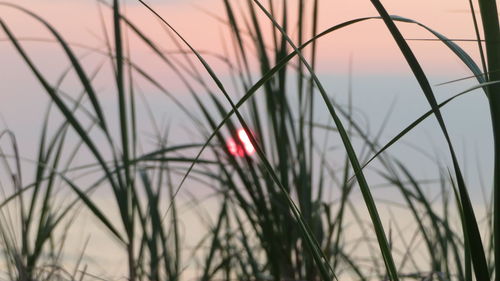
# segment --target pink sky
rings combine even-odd
[[[382,22],[371,21],[348,28],[322,40],[319,51],[322,69],[329,71],[342,72],[346,70],[349,56],[353,56],[357,71],[366,72],[398,72],[407,68],[400,54]],[[175,27],[194,46],[200,49],[221,50],[221,35],[225,30],[223,26],[198,8],[199,7],[224,17],[224,10],[221,6],[222,1],[214,0],[192,1],[154,1],[151,5]],[[474,34],[467,1],[442,0],[438,1],[432,0],[411,1],[391,0],[382,2],[390,13],[418,20],[451,38],[473,38]],[[101,35],[96,5],[94,0],[77,1],[18,0],[10,2],[17,3],[34,11],[49,21],[70,41],[84,43],[88,45],[96,45],[96,39],[92,33]],[[341,22],[358,17],[377,15],[369,0],[353,0],[343,1],[341,5],[334,1],[321,1],[320,30]],[[412,42],[415,51],[428,71],[435,72],[454,71],[458,68],[462,76],[467,74],[456,60],[439,42]],[[140,4],[129,4],[126,12],[130,18],[168,49],[169,44],[156,19]],[[33,36],[46,35],[42,27],[24,15],[5,7],[0,7],[0,15],[9,26],[13,28],[18,36]],[[401,27],[406,37],[417,38],[432,38],[429,34],[412,25],[402,24]],[[477,52],[475,43],[459,43],[475,57]],[[0,50],[2,57],[8,51],[2,43]],[[135,50],[147,52],[144,46],[138,45]],[[290,7],[295,7],[296,0],[289,2]]]
[[[387,83],[393,84],[395,79],[413,76],[382,21],[370,21],[347,28],[321,39],[318,54],[320,75],[347,74],[349,57],[353,57],[354,75],[387,75]],[[197,49],[222,52],[221,38],[228,35],[226,27],[202,10],[224,17],[225,13],[221,6],[222,0],[155,0],[152,6],[167,20]],[[6,0],[28,8],[49,21],[63,36],[67,41],[104,48],[96,0]],[[0,70],[2,99],[10,102],[0,104],[0,112],[10,122],[17,117],[19,111],[30,112],[34,116],[42,116],[44,108],[38,105],[46,96],[38,83],[14,49],[11,44],[0,40]],[[474,32],[468,7],[468,1],[442,0],[422,0],[418,1],[386,0],[384,4],[390,13],[415,19],[452,38],[474,38]],[[426,72],[439,77],[433,83],[472,75],[441,42],[410,42]],[[358,0],[344,1],[339,5],[337,1],[321,0],[320,30],[353,18],[377,15],[369,0]],[[30,55],[50,81],[54,82],[68,65],[67,59],[57,44],[23,42]],[[152,52],[135,38],[131,37],[133,60],[162,82],[165,87],[174,91],[182,86],[179,81]],[[169,40],[157,19],[141,5],[129,0],[125,10],[130,19],[166,50],[175,48]],[[52,38],[42,25],[25,15],[9,7],[0,6],[0,17],[14,32],[17,37],[33,37]],[[429,34],[414,25],[399,24],[406,38],[431,38]],[[96,83],[96,89],[104,91],[114,89],[107,75]],[[459,44],[477,60],[477,47],[475,43],[467,42]],[[102,57],[94,56],[91,61],[83,61],[89,74]],[[216,60],[207,58],[219,75],[227,70]],[[104,8],[109,30],[111,30],[109,9]],[[26,117],[15,122],[25,122],[29,126],[33,121]],[[296,0],[287,0],[290,8],[295,8]],[[79,89],[80,83],[67,85],[70,89]],[[5,39],[5,35],[0,31],[0,39]],[[34,97],[37,102],[25,103],[26,99],[34,102]],[[74,48],[78,53],[82,53],[82,49]]]
[[[400,80],[411,81],[412,74],[383,23],[372,21],[353,26],[322,39],[319,49],[319,62],[320,75],[346,74],[350,55],[353,57],[354,75],[387,75],[382,81],[404,91],[405,86],[395,86]],[[0,71],[2,100],[8,102],[0,103],[0,111],[10,125],[14,120],[19,127],[33,125],[31,116],[42,116],[44,107],[39,104],[47,98],[32,74],[9,43],[0,41]],[[210,50],[221,53],[221,38],[226,30],[224,26],[208,15],[203,9],[224,17],[224,10],[221,6],[222,0],[195,0],[173,1],[156,1],[152,6],[166,19],[197,49]],[[102,39],[96,39],[95,35],[102,37],[96,2],[92,0],[6,0],[30,9],[49,21],[68,41],[102,47]],[[386,0],[384,4],[390,13],[415,19],[452,38],[474,38],[474,32],[468,7],[468,1],[442,0],[422,0],[418,1]],[[443,82],[449,79],[465,77],[472,74],[439,42],[410,42],[426,72],[430,74],[431,83]],[[340,6],[337,1],[321,0],[320,30],[353,18],[377,15],[369,0],[359,0],[343,1]],[[22,42],[43,73],[54,83],[60,72],[68,66],[67,58],[62,54],[60,47],[54,44]],[[162,82],[164,86],[173,91],[181,87],[180,83],[147,47],[132,37],[133,59]],[[51,38],[43,26],[27,16],[8,7],[0,6],[0,18],[20,37],[36,37]],[[157,20],[140,4],[126,5],[126,12],[129,18],[166,49],[174,48]],[[399,24],[406,38],[431,38],[429,34],[412,25]],[[109,76],[105,76],[95,83],[98,91],[105,93],[114,89]],[[476,43],[459,43],[477,60]],[[219,74],[224,74],[225,70],[220,68],[216,60],[207,58]],[[93,59],[90,64],[84,64],[88,72],[92,71],[97,60]],[[65,85],[71,89],[80,89],[80,83]],[[19,117],[19,112],[30,112],[30,116]],[[291,8],[295,6],[296,0],[287,0]],[[109,9],[105,15],[110,20]],[[0,40],[6,36],[0,32]],[[419,86],[411,84],[417,91]],[[332,83],[329,78],[324,83]],[[100,61],[103,57],[96,56]]]

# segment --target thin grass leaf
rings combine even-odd
[[[282,186],[278,178],[274,173],[272,167],[258,145],[254,137],[250,133],[249,137],[257,152],[266,167],[267,170],[275,182],[281,189],[285,196],[293,214],[299,225],[301,231],[305,238],[322,273],[324,280],[330,280],[332,272],[325,268],[329,267],[321,260],[325,258],[315,240],[311,235],[311,231],[305,223],[299,210],[287,192],[285,187]],[[203,58],[176,30],[148,5],[141,0],[137,0],[142,4],[156,16],[174,32],[195,54],[223,94],[230,103],[232,108],[235,112],[240,122],[247,131],[249,131],[248,127],[229,96],[215,73]],[[254,25],[258,23],[254,21]]]
[[[378,0],[370,0],[383,19],[387,27],[391,33],[395,41],[399,47],[419,84],[432,109],[447,142],[452,159],[458,186],[460,193],[460,197],[464,212],[466,227],[469,237],[471,253],[477,280],[489,280],[489,272],[478,226],[467,190],[453,146],[433,92],[428,80],[417,59],[403,37],[396,25],[383,6]]]
[[[363,169],[379,156],[381,154],[394,144],[423,121],[434,113],[434,110],[431,109],[421,116],[414,121],[394,137],[375,153],[362,167]],[[453,100],[461,96],[471,92],[477,89],[483,89],[488,85],[500,83],[500,81],[496,81],[492,82],[488,82],[477,85],[474,86],[453,96],[438,104],[438,109],[443,107]]]
[[[59,33],[46,21],[44,19],[32,12],[27,9],[15,4],[3,2],[0,2],[0,5],[11,7],[27,14],[43,24],[52,34],[57,40],[64,51],[67,55],[73,66],[78,76],[90,99],[99,120],[99,124],[105,133],[107,133],[107,128],[103,113],[96,94],[79,61],[69,46]],[[12,40],[11,36],[8,37]]]
[[[494,151],[495,155],[493,187],[494,192],[493,196],[494,200],[493,206],[494,210],[494,238],[495,248],[494,252],[495,260],[495,280],[500,281],[500,221],[500,129],[500,97],[498,94],[500,91],[500,85],[490,85],[486,91],[489,96],[490,108],[494,139]],[[483,25],[484,37],[486,42],[487,68],[489,74],[487,75],[488,81],[500,81],[500,26],[498,16],[498,10],[496,1],[492,0],[479,0],[479,8]],[[474,240],[474,237],[469,238]]]
[[[395,265],[389,247],[387,239],[385,235],[384,229],[374,201],[371,194],[370,189],[362,170],[353,147],[341,121],[337,115],[335,110],[332,105],[327,94],[318,78],[307,61],[302,55],[300,51],[282,28],[272,17],[265,8],[261,5],[259,1],[255,0],[253,1],[255,2],[287,40],[288,42],[297,53],[301,60],[312,76],[327,108],[337,127],[351,164],[356,175],[366,204],[373,223],[379,244],[389,276],[390,276],[391,280],[399,280]]]

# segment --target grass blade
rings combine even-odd
[[[331,103],[327,94],[318,78],[307,61],[283,29],[273,18],[265,8],[261,5],[259,1],[255,0],[254,1],[274,25],[282,34],[295,51],[313,78],[315,83],[319,90],[326,106],[337,127],[351,164],[355,173],[367,207],[374,226],[381,251],[387,270],[391,280],[399,280],[396,268],[394,262],[381,220],[377,210],[376,205],[372,197],[370,189],[360,165],[354,149],[351,143],[348,135],[341,121]]]
[[[449,148],[452,159],[463,209],[466,226],[470,243],[468,246],[471,250],[472,259],[477,280],[489,280],[489,274],[484,249],[482,243],[477,221],[475,217],[474,213],[467,190],[453,146],[433,92],[428,80],[420,64],[400,32],[380,1],[376,0],[370,0],[381,16],[408,63],[420,85],[424,94],[433,110],[435,116],[444,135]]]

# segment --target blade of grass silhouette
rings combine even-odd
[[[105,163],[97,149],[76,119],[71,114],[57,94],[43,78],[41,74],[30,61],[12,34],[8,30],[5,24],[1,22],[3,28],[6,32],[14,45],[23,58],[28,64],[33,72],[51,97],[55,102],[69,122],[81,137],[102,166],[115,193],[115,195],[119,196],[119,190],[107,167],[106,168]],[[60,35],[46,21],[24,8],[11,4],[2,2],[0,5],[6,5],[21,10],[44,24],[56,38],[68,56],[78,75],[79,79],[82,83],[94,106],[95,111],[98,115],[102,115],[97,99],[90,83],[77,59]],[[112,146],[112,141],[106,126],[103,117],[100,120],[100,126],[104,132],[110,145]],[[120,178],[118,176],[119,184],[121,185]]]
[[[118,200],[118,205],[120,205],[120,211],[128,240],[127,242],[128,264],[129,274],[128,278],[132,281],[136,281],[136,274],[134,257],[134,237],[135,215],[136,207],[135,209],[133,194],[134,192],[131,179],[129,157],[130,150],[129,143],[129,130],[128,132],[129,123],[127,109],[125,87],[125,82],[124,80],[125,74],[124,70],[123,49],[119,0],[113,0],[113,26],[116,73],[116,83],[118,99],[119,117],[120,131],[124,177],[121,181],[123,185],[122,197],[118,197],[124,200]],[[118,179],[120,183],[121,173],[117,173]]]
[[[69,124],[67,122],[63,122],[56,130],[51,140],[46,145],[47,137],[47,133],[49,121],[49,117],[53,103],[51,102],[47,108],[44,119],[39,146],[39,151],[37,163],[46,163],[57,143],[57,139],[63,134],[67,132],[66,128]],[[51,169],[45,165],[37,165],[36,173],[35,177],[37,184],[34,188],[35,189],[31,197],[30,207],[26,221],[30,221],[34,211],[35,203],[38,197],[39,186],[42,182],[43,173],[47,168]],[[58,80],[55,90],[56,92],[62,83],[71,69],[70,65],[62,74]],[[83,92],[78,99],[74,101],[73,111],[80,109],[80,104],[86,92]],[[101,69],[102,65],[101,63],[95,70],[90,77],[91,81],[95,78]],[[95,120],[92,114],[89,114],[91,119]],[[69,167],[69,163],[64,167]],[[25,230],[29,233],[29,228]],[[67,160],[70,161],[71,157]],[[51,173],[54,173],[52,169]]]
[[[71,62],[75,70],[91,101],[95,111],[99,119],[99,124],[105,133],[107,133],[107,127],[101,107],[96,94],[79,61],[63,38],[61,36],[49,23],[39,16],[27,9],[15,4],[3,2],[0,2],[0,5],[11,7],[27,14],[43,24],[58,41]],[[12,38],[8,37],[12,40]]]
[[[440,86],[462,81],[474,78],[477,78],[478,75],[469,75],[471,76],[466,76],[461,78],[455,79],[440,83],[433,85],[436,86]],[[488,72],[484,73],[482,73],[479,75],[484,77],[484,76],[488,75]],[[485,78],[483,83],[488,81],[486,81]]]
[[[73,116],[71,112],[54,91],[54,90],[33,63],[24,50],[17,41],[15,37],[11,32],[4,22],[0,20],[0,25],[9,37],[14,46],[19,53],[42,85],[45,90],[49,95],[65,117],[82,139],[94,155],[102,167],[111,183],[114,184],[114,181],[105,162],[96,146],[89,137],[78,120]]]
[[[349,22],[349,24],[350,24],[350,23]],[[337,28],[338,28],[338,27],[337,26]],[[323,33],[323,35],[324,35],[324,34]],[[249,96],[249,95],[248,94],[248,96]],[[242,100],[243,100],[243,99],[242,98]]]
[[[371,0],[372,4],[377,10],[383,19],[386,25],[405,58],[420,86],[432,109],[446,140],[451,156],[460,193],[460,197],[464,212],[466,226],[470,243],[470,247],[473,258],[472,258],[477,280],[489,280],[488,268],[479,230],[478,226],[468,193],[453,146],[444,121],[442,117],[431,87],[424,72],[415,56],[392,19],[389,15],[379,0]]]
[[[236,108],[240,107],[264,84],[275,74],[286,65],[286,63],[298,54],[294,51],[280,61],[277,65],[272,68],[248,90],[248,91],[236,104]],[[344,22],[334,26],[326,30],[315,36],[298,48],[301,50],[320,38],[329,34],[336,30],[340,29],[359,22],[375,19],[382,19],[379,17],[366,17]],[[475,73],[478,68],[476,64],[470,58],[457,44],[446,44],[469,68],[469,69]],[[442,42],[446,42],[445,37],[423,25],[415,21],[397,16],[392,16],[393,20],[402,22],[413,23],[421,26],[439,38]],[[228,114],[228,116],[221,121],[214,132],[210,136],[207,140],[206,145],[215,137],[215,135],[219,130],[235,112],[232,109]],[[483,84],[485,82],[481,78],[482,74],[481,74],[470,77],[474,77]],[[204,149],[203,147],[199,152],[200,156]],[[466,55],[462,57],[462,53]]]
[[[493,219],[494,223],[494,233],[493,237],[494,249],[494,260],[496,261],[494,267],[496,281],[500,280],[500,245],[500,154],[500,95],[500,85],[492,85],[487,88],[487,93],[489,96],[490,109],[492,124],[495,156],[494,160],[493,185],[494,192],[493,195],[494,201],[493,205],[494,211]],[[488,81],[500,81],[500,25],[498,17],[498,8],[495,0],[478,0],[479,8],[482,21],[484,39],[485,39],[487,69],[489,73],[487,76]],[[470,241],[476,237],[469,237]]]
[[[50,96],[61,112],[89,149],[96,158],[105,174],[105,178],[109,181],[113,189],[113,191],[118,192],[116,184],[112,176],[112,174],[98,149],[90,138],[77,119],[73,115],[70,109],[65,105],[39,71],[16,40],[14,36],[4,22],[0,20],[0,25],[9,37],[17,50],[42,85],[45,90]],[[90,208],[98,217],[102,216],[96,208]],[[83,201],[88,201],[88,198],[81,197]],[[80,196],[84,195],[81,191],[77,194]],[[119,236],[119,240],[123,240]]]
[[[394,144],[423,121],[434,113],[433,108],[421,116],[414,121],[394,137],[381,148],[366,162],[362,166],[363,169],[379,156],[381,154]],[[500,83],[500,81],[496,81],[492,82],[488,82],[477,85],[472,87],[453,96],[438,104],[438,108],[441,108],[453,100],[461,96],[471,92],[477,89],[483,89],[488,85]],[[354,179],[355,178],[351,178],[350,181]]]
[[[365,203],[373,223],[379,244],[387,270],[391,280],[398,280],[398,276],[383,226],[374,201],[371,194],[369,186],[366,180],[356,155],[356,153],[351,143],[348,135],[344,128],[342,123],[331,103],[327,94],[318,78],[307,61],[302,55],[300,51],[282,28],[272,17],[269,13],[258,0],[254,0],[254,1],[274,25],[282,34],[297,53],[300,59],[308,70],[315,81],[317,87],[330,114],[333,119],[338,130],[345,148],[361,189]]]
[[[324,256],[312,235],[310,230],[303,220],[299,210],[287,192],[285,187],[282,186],[278,178],[275,174],[271,166],[253,136],[249,133],[249,138],[251,142],[260,158],[264,163],[273,180],[281,189],[287,199],[287,202],[293,214],[299,225],[299,228],[312,252],[318,266],[322,274],[322,278],[325,280],[329,280],[334,273],[327,269],[327,263]],[[220,81],[215,73],[203,58],[179,33],[154,10],[142,0],[137,0],[142,4],[172,30],[193,52],[197,57],[228,101],[238,118],[240,122],[246,131],[250,131],[243,118],[239,113],[235,105],[227,93],[221,81]]]
[[[177,67],[160,49],[153,41],[153,40],[146,36],[144,32],[142,31],[125,16],[122,14],[118,14],[123,21],[146,45],[150,47],[153,52],[158,55],[158,57],[170,67],[188,90],[191,94],[195,95],[195,92],[191,85],[181,73],[181,72]],[[108,3],[103,0],[97,0],[98,2],[103,4],[111,8],[113,7]]]
[[[487,67],[484,51],[483,46],[482,44],[483,40],[481,40],[481,35],[479,31],[478,21],[476,16],[476,12],[474,8],[474,4],[473,4],[472,0],[469,0],[469,4],[473,23],[474,25],[474,29],[476,36],[476,40],[478,45],[478,49],[480,54],[481,64],[483,72],[483,73],[487,73],[488,70]]]
[[[211,276],[209,272],[212,264],[217,247],[220,247],[219,235],[223,223],[223,219],[227,216],[227,198],[225,198],[222,205],[221,209],[217,216],[217,221],[216,225],[212,230],[213,236],[212,240],[210,244],[210,248],[207,256],[205,262],[204,270],[201,277],[201,281],[209,281]]]
[[[240,107],[256,93],[259,88],[263,85],[275,74],[289,62],[292,58],[296,56],[297,52],[293,51],[279,62],[278,64],[271,69],[249,89],[247,93],[235,104],[236,108]],[[375,19],[381,19],[378,17],[367,17],[348,21],[332,27],[324,31],[308,41],[298,48],[302,49],[306,47],[314,41],[334,31],[348,26],[352,24],[368,20]],[[222,127],[229,119],[234,113],[234,110],[231,110],[228,114],[219,124],[214,132],[210,136],[205,143],[205,145],[208,145]],[[205,146],[200,149],[199,156],[205,150]]]
[[[124,244],[127,244],[126,240],[122,238],[118,230],[116,230],[112,223],[108,220],[104,214],[93,202],[86,194],[86,193],[81,191],[75,184],[65,177],[61,177],[71,188],[79,197],[92,212],[118,239],[120,241]]]
[[[416,24],[426,29],[434,35],[440,40],[448,46],[474,73],[480,72],[475,64],[469,56],[457,45],[451,42],[442,35],[423,25],[415,21],[401,17],[396,16],[392,16],[393,20]],[[319,34],[307,42],[299,48],[301,49],[313,42],[319,38],[335,30],[357,22],[363,21],[371,19],[381,19],[378,17],[369,17],[365,18],[362,18],[346,22],[342,24],[333,27]],[[145,42],[152,47],[155,52],[159,52],[152,42],[141,34],[137,27],[133,25],[127,20],[122,15],[122,17],[133,29],[137,33],[138,33]],[[237,109],[245,100],[249,98],[258,87],[253,87],[249,91],[247,95],[238,102]],[[291,59],[296,53],[292,53],[283,60],[283,62]],[[255,84],[261,86],[259,85],[265,84],[265,81],[270,78],[262,79],[258,82],[264,82],[262,83]],[[279,70],[279,69],[273,68],[270,72],[273,74]],[[481,82],[480,74],[475,77]],[[284,67],[282,65],[278,65],[278,68]],[[231,111],[230,115],[233,114]]]

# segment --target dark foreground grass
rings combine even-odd
[[[357,280],[490,280],[496,277],[496,257],[500,258],[499,237],[498,177],[495,176],[493,209],[486,229],[481,226],[472,206],[454,147],[440,109],[457,97],[478,88],[484,88],[490,101],[495,140],[495,175],[498,168],[498,141],[497,78],[500,61],[498,20],[495,1],[478,1],[484,32],[479,34],[477,19],[473,18],[479,42],[483,36],[486,41],[481,68],[456,44],[437,32],[411,19],[390,15],[380,1],[371,1],[380,16],[353,19],[322,31],[318,30],[319,0],[289,2],[248,0],[236,1],[222,0],[225,16],[222,23],[229,29],[228,42],[222,55],[232,72],[233,86],[223,80],[207,61],[206,54],[195,49],[148,3],[137,0],[165,26],[178,55],[166,54],[156,42],[123,14],[118,0],[109,3],[98,1],[112,12],[112,36],[105,36],[105,50],[96,50],[112,64],[119,126],[113,131],[93,81],[100,68],[90,75],[84,70],[83,61],[50,23],[27,9],[14,4],[0,2],[1,8],[18,10],[41,23],[50,33],[70,62],[70,68],[63,71],[59,84],[64,80],[68,71],[73,71],[82,87],[82,94],[71,99],[49,81],[23,47],[23,43],[0,18],[0,27],[52,101],[43,124],[33,184],[22,184],[22,166],[13,135],[6,131],[1,137],[10,136],[11,153],[1,153],[6,173],[12,175],[10,186],[1,205],[1,242],[7,274],[11,280],[70,280],[93,279],[78,261],[73,271],[63,269],[64,234],[74,221],[77,208],[87,209],[121,246],[128,263],[127,280],[184,280],[184,249],[180,238],[178,206],[175,200],[186,180],[196,179],[216,185],[221,202],[214,226],[204,229],[206,249],[196,248],[195,255],[205,257],[199,262],[197,280],[326,280],[350,278]],[[403,54],[429,103],[430,109],[386,144],[380,144],[354,120],[351,104],[342,108],[326,91],[316,73],[318,41],[354,24],[369,20],[383,21]],[[444,43],[475,75],[479,84],[439,104],[417,58],[398,29],[397,23],[418,24]],[[442,201],[438,209],[425,191],[424,185],[405,164],[383,152],[430,115],[435,117],[448,145],[453,168],[450,173],[445,166],[437,183]],[[180,107],[205,139],[202,144],[189,142],[173,146],[169,141],[167,130],[154,132],[156,150],[140,154],[141,140],[137,127],[137,75],[154,86]],[[379,161],[374,171],[402,196],[404,208],[415,221],[414,233],[408,238],[399,225],[385,229],[365,171],[374,158]],[[130,58],[127,39],[129,34],[137,37],[175,74],[191,95],[201,118],[142,67]],[[74,178],[72,162],[81,149],[90,153],[96,162],[86,168],[97,169],[97,179],[90,185],[80,185]],[[257,155],[234,155],[225,146],[228,136],[237,137],[239,128],[244,128]],[[98,188],[109,188],[119,217],[108,215],[91,195]],[[332,142],[342,143],[341,168],[331,168],[333,155],[326,147]],[[351,195],[359,187],[370,223],[366,223]],[[50,113],[54,107],[63,115],[63,122],[49,135]],[[62,189],[71,190],[74,198],[63,204],[53,198]],[[184,163],[179,185],[174,184],[175,164]],[[316,126],[318,116],[328,116],[334,127]],[[357,245],[365,245],[369,254],[368,261],[356,255]],[[456,213],[460,221],[462,234],[457,234],[450,213]],[[70,131],[78,137],[78,145],[71,147],[67,138]],[[357,241],[352,239],[351,224],[362,233]],[[493,235],[482,242],[481,231],[489,231],[493,224]],[[330,200],[327,190],[338,191],[338,198]],[[196,157],[178,153],[195,148]],[[414,251],[419,240],[424,246]],[[428,259],[421,262],[420,251]],[[198,64],[208,76],[201,75]],[[215,90],[208,86],[214,81]]]

